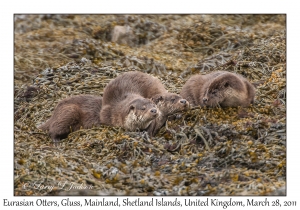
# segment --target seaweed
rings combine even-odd
[[[207,195],[284,195],[286,182],[286,46],[285,15],[15,15],[14,94],[14,195]],[[186,80],[193,74],[205,74],[213,71],[224,70],[241,74],[256,86],[255,103],[247,108],[205,108],[195,107],[186,112],[177,113],[169,118],[165,125],[156,136],[151,138],[145,132],[129,132],[117,127],[102,126],[75,131],[57,145],[53,144],[48,135],[37,128],[42,123],[49,118],[58,101],[69,96],[81,94],[102,95],[107,83],[121,73],[134,70],[143,71],[159,78],[170,92],[179,93]],[[110,33],[115,25],[130,25],[136,37],[134,46],[123,45],[111,42]],[[59,183],[66,183],[67,188],[72,184],[94,186],[90,189],[66,191],[59,188]],[[30,184],[35,182],[47,186],[58,186],[53,189],[38,189]],[[24,182],[28,184],[24,190]]]

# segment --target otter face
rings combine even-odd
[[[134,99],[129,105],[128,109],[128,113],[125,119],[124,127],[129,130],[131,131],[142,130],[146,129],[150,124],[160,113],[155,104],[153,103],[148,99]]]
[[[176,112],[188,109],[189,105],[189,102],[185,99],[183,99],[180,95],[173,93],[168,93],[166,94],[153,96],[152,101],[156,104],[159,109],[164,115],[168,115]]]
[[[203,99],[202,97],[202,102],[204,106],[214,107],[222,105],[222,103],[226,98],[227,97],[231,95],[232,89],[229,82],[227,81],[223,81],[222,83],[212,84],[208,87],[205,93]]]
[[[204,106],[215,107],[219,106],[224,107],[228,107],[232,106],[233,107],[241,105],[241,101],[245,100],[243,99],[245,98],[241,98],[241,90],[242,86],[236,82],[225,80],[224,81],[216,83],[210,85],[207,90],[202,99],[202,102]]]

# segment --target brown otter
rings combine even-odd
[[[127,130],[132,131],[143,130],[147,129],[150,124],[159,114],[157,109],[154,103],[148,99],[143,98],[139,95],[130,93],[125,93],[121,96],[119,91],[115,91],[110,88],[113,86],[108,85],[104,92],[104,97],[108,95],[110,96],[114,95],[116,97],[106,97],[106,101],[103,100],[103,107],[100,113],[101,123],[108,125],[119,126],[124,128]]]
[[[49,132],[51,138],[55,143],[67,137],[69,133],[80,129],[81,127],[85,129],[91,128],[94,126],[100,125],[100,112],[102,104],[102,97],[98,96],[88,95],[79,95],[64,99],[58,103],[54,110],[52,115],[48,121],[38,128]]]
[[[186,109],[190,104],[178,94],[170,93],[166,90],[160,80],[148,74],[136,71],[131,72],[127,72],[119,76],[110,82],[107,86],[104,91],[103,98],[103,108],[100,115],[103,124],[108,115],[110,118],[114,118],[115,113],[112,114],[110,106],[119,106],[120,101],[127,100],[125,96],[133,94],[137,97],[139,96],[145,98],[151,99],[156,104],[159,111],[158,116],[151,124],[146,130],[147,130],[150,135],[154,135],[158,130],[165,122],[167,116],[177,111]],[[112,121],[112,119],[108,119],[108,122]],[[107,111],[110,114],[106,114]]]
[[[235,107],[239,106],[246,107],[254,102],[255,90],[254,86],[242,76],[234,73],[223,71],[218,71],[203,75],[195,75],[190,78],[183,87],[180,95],[185,98],[190,102],[192,106],[198,106],[196,105],[214,107],[218,105],[222,107]]]

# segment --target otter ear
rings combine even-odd
[[[163,100],[163,96],[159,95],[158,96],[154,96],[151,100],[156,104],[160,103],[159,102]]]
[[[129,114],[130,111],[135,109],[134,105],[130,105],[128,112]]]
[[[225,82],[224,87],[226,88],[230,86],[230,83],[229,82]]]

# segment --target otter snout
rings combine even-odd
[[[157,113],[157,109],[154,108],[149,111],[153,114],[156,114]]]
[[[181,103],[184,105],[187,104],[187,100],[183,99],[181,99],[180,102]]]

